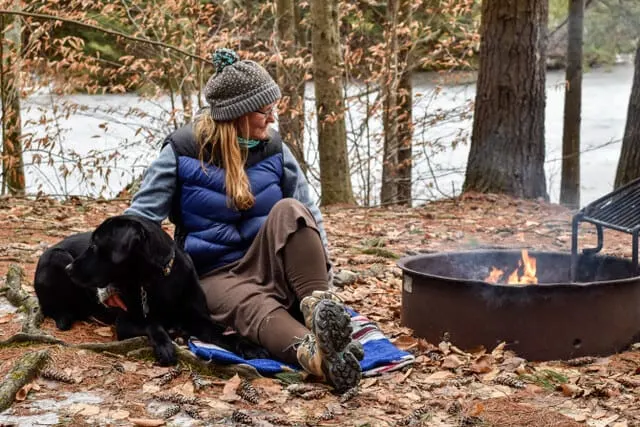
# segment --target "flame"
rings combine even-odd
[[[521,257],[518,261],[518,267],[508,276],[507,281],[508,284],[537,284],[538,280],[536,276],[536,259],[528,255],[528,250],[522,250]],[[495,267],[491,267],[491,272],[484,280],[488,283],[496,284],[503,277],[504,271]]]

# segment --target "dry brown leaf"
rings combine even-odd
[[[451,344],[448,342],[443,341],[438,344],[438,347],[440,350],[444,355],[447,355],[452,351],[450,350]]]
[[[419,343],[417,339],[411,336],[407,335],[402,335],[393,340],[392,339],[393,344],[401,350],[407,351],[412,349],[418,347]]]
[[[452,354],[447,356],[443,359],[442,367],[448,369],[455,369],[463,365],[465,363],[457,356]]]
[[[470,368],[471,371],[478,374],[483,374],[489,372],[493,369],[493,365],[494,361],[493,356],[485,354],[476,359],[471,365]]]
[[[194,396],[195,388],[192,382],[190,381],[186,381],[188,382],[174,386],[171,390],[172,392],[183,395],[188,397],[192,397]]]
[[[20,388],[16,393],[15,398],[16,401],[23,401],[26,399],[29,392],[33,387],[33,383],[29,383]]]
[[[166,423],[164,420],[160,419],[138,418],[129,418],[130,422],[137,426],[146,427],[156,427],[165,425]]]
[[[109,338],[113,337],[113,332],[111,327],[110,326],[107,326],[103,327],[99,327],[95,329],[94,328],[94,333],[95,333],[100,336]]]
[[[130,414],[129,411],[123,410],[110,410],[105,413],[105,417],[108,418],[115,420],[123,420],[128,418]]]
[[[77,403],[79,404],[74,404],[70,406],[70,412],[77,415],[90,416],[96,415],[100,413],[100,407],[96,405],[85,404],[83,403]]]
[[[571,383],[564,383],[560,385],[560,388],[563,394],[568,397],[575,397],[580,395],[585,391],[576,385]]]
[[[161,388],[159,385],[151,383],[145,383],[144,385],[143,383],[142,389],[143,393],[148,393],[152,394],[158,392]]]
[[[426,377],[423,381],[424,383],[431,384],[437,384],[442,382],[454,376],[450,371],[438,371]]]
[[[228,380],[223,389],[222,396],[221,394],[220,400],[227,402],[231,402],[241,399],[236,392],[241,383],[241,379],[237,373],[232,378]]]
[[[265,393],[267,396],[280,393],[284,390],[283,389],[279,382],[271,378],[258,378],[252,381],[252,385],[265,391]]]
[[[6,315],[0,316],[0,324],[4,324],[7,323],[12,320],[13,316],[14,315],[8,314],[4,314]]]
[[[481,415],[484,410],[485,409],[483,404],[479,403],[475,403],[469,412],[469,416],[473,417],[477,417]]]
[[[506,344],[504,341],[500,343],[492,350],[491,354],[496,360],[500,360],[504,356],[504,352]]]

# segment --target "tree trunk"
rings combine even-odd
[[[382,112],[384,135],[381,191],[380,198],[380,203],[384,205],[397,203],[398,192],[397,183],[398,161],[398,122],[397,118],[399,113],[398,102],[398,48],[399,44],[397,31],[398,23],[399,0],[387,0],[387,22],[384,37],[387,42],[387,56],[381,83],[383,108]]]
[[[628,108],[627,119],[615,181],[615,188],[619,188],[633,180],[640,177],[640,43],[639,41],[635,59],[635,69],[632,88]]]
[[[399,0],[399,22],[406,30],[399,35],[399,62],[402,66],[398,86],[398,106],[400,112],[398,116],[398,169],[397,202],[411,207],[412,199],[412,139],[413,135],[412,106],[413,102],[411,77],[413,69],[413,62],[411,56],[413,46],[412,33],[408,30],[412,19],[411,0]]]
[[[411,49],[411,34],[409,27],[412,18],[411,7],[411,2],[407,0],[390,0],[387,4],[387,20],[388,60],[382,84],[383,92],[383,116],[384,138],[382,183],[380,200],[382,204],[411,204],[412,103],[411,68],[409,57]]]
[[[2,109],[2,174],[3,179],[2,186],[2,193],[8,190],[9,194],[16,195],[21,195],[25,193],[25,183],[24,166],[22,153],[20,105],[20,92],[17,81],[19,69],[19,53],[21,49],[21,33],[20,18],[14,15],[1,15],[0,20],[0,33],[2,37],[0,44],[1,67],[0,72],[0,93]],[[20,1],[14,1],[13,8],[20,10],[21,6]]]
[[[311,4],[313,69],[318,129],[318,143],[320,166],[321,190],[321,205],[328,205],[342,203],[352,204],[354,202],[347,151],[345,119],[344,115],[343,74],[342,60],[340,51],[338,27],[338,12],[336,0],[313,0]]]
[[[567,62],[564,113],[563,138],[563,152],[560,203],[572,209],[577,209],[580,205],[580,139],[582,83],[583,39],[584,15],[585,5],[583,0],[570,0],[569,8]]]
[[[496,0],[482,2],[482,14],[479,68],[471,144],[463,190],[470,191],[503,193],[523,198],[548,198],[544,168],[545,151],[544,134],[545,101],[545,45],[548,10],[547,0]]]
[[[298,40],[299,34],[295,19],[297,6],[293,0],[276,0],[276,15],[278,42],[280,57],[277,63],[277,80],[283,94],[283,99],[278,120],[280,133],[284,141],[289,146],[306,176],[307,166],[304,157],[304,107],[305,71],[303,66],[297,63],[285,64],[285,60],[299,57],[302,53],[300,48],[304,46],[303,40]]]

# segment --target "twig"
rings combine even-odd
[[[27,353],[20,359],[16,363],[10,372],[8,373],[0,386],[0,412],[2,412],[11,406],[15,398],[16,393],[25,385],[29,383],[36,376],[49,360],[49,354],[48,350],[42,350],[40,351]]]
[[[32,333],[18,332],[4,341],[0,341],[0,348],[8,346],[12,344],[21,343],[36,343],[51,344],[68,345],[63,341],[58,339],[52,336],[41,333]]]
[[[103,343],[84,343],[72,345],[72,347],[80,349],[88,350],[100,353],[104,352],[108,352],[112,354],[127,355],[133,351],[145,348],[148,346],[148,339],[145,337],[136,337],[124,340]]]
[[[0,15],[18,15],[33,18],[38,20],[53,21],[58,21],[90,29],[107,34],[124,38],[132,41],[149,44],[162,47],[180,53],[184,55],[211,65],[211,61],[206,58],[199,56],[172,45],[159,41],[145,39],[133,36],[117,31],[104,28],[94,25],[72,19],[51,15],[13,10],[0,9]]]

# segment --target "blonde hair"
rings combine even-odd
[[[205,111],[196,118],[194,129],[196,142],[199,149],[198,157],[205,172],[205,164],[211,164],[222,167],[225,172],[225,186],[228,204],[239,210],[247,210],[254,206],[255,198],[251,191],[249,180],[244,167],[248,153],[247,149],[238,143],[238,129],[241,125],[247,131],[249,126],[246,116],[234,121],[214,121],[209,111]]]

